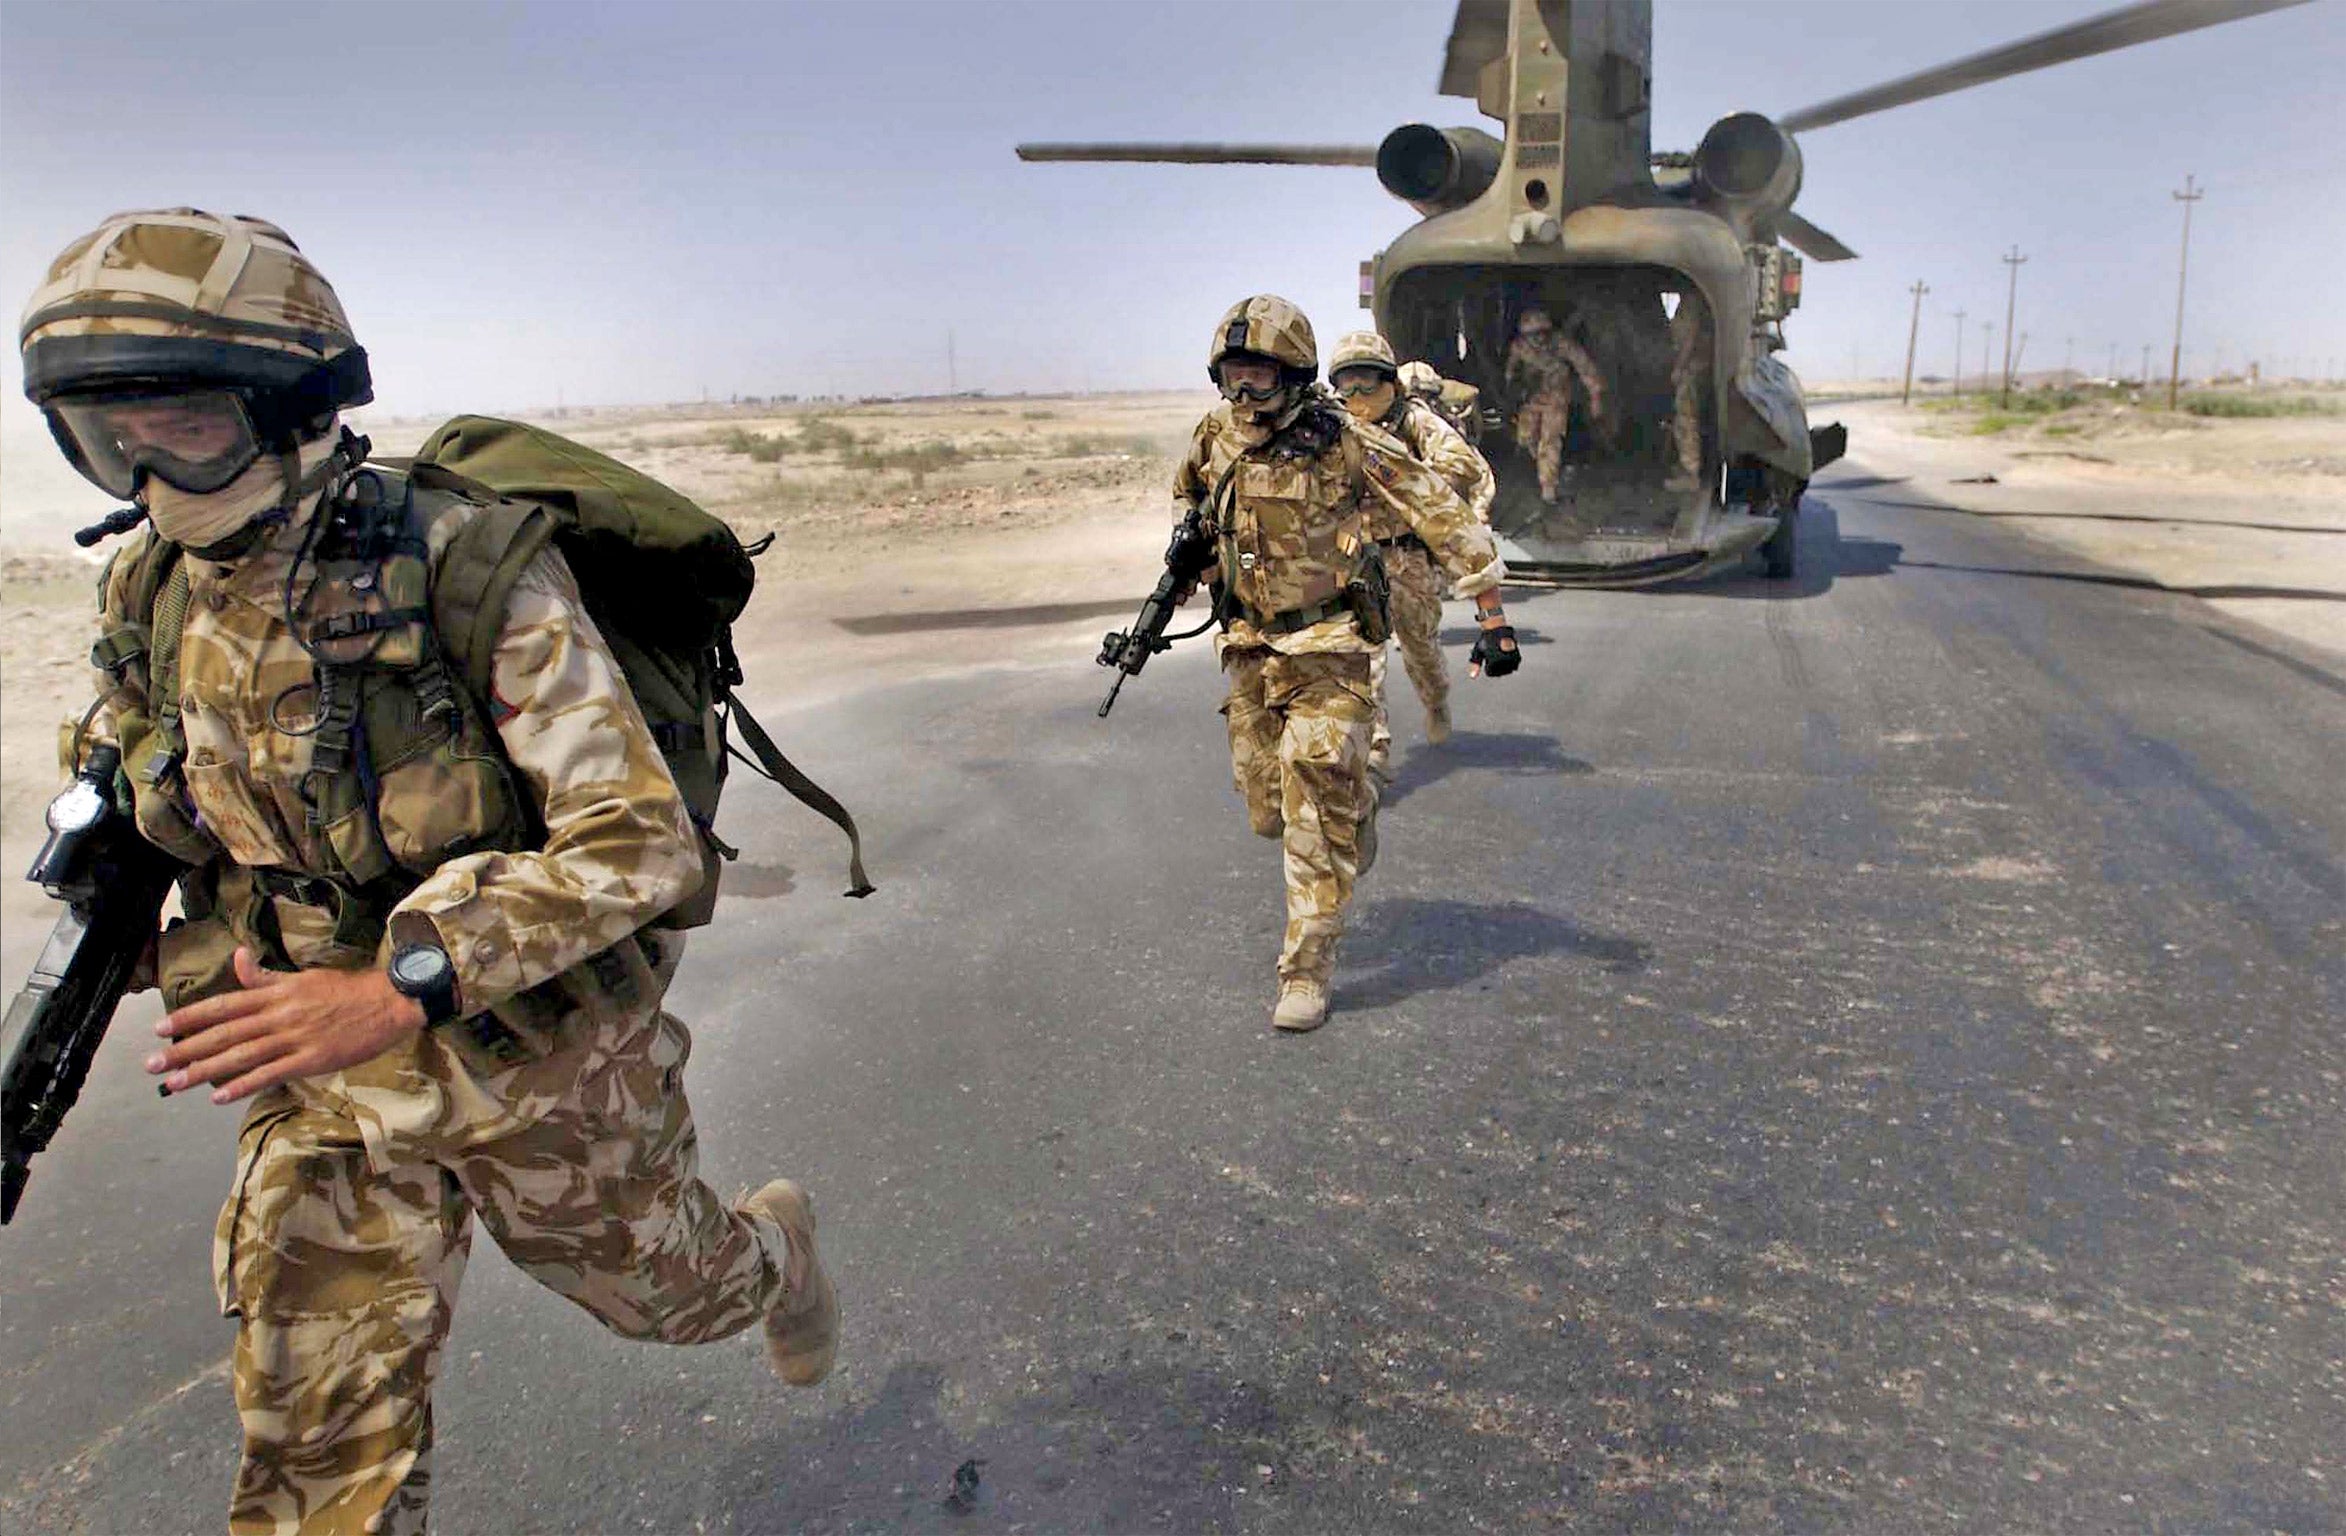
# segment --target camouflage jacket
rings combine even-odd
[[[1571,400],[1576,383],[1585,393],[1592,416],[1602,416],[1606,410],[1606,390],[1600,370],[1586,348],[1553,330],[1542,337],[1519,336],[1510,344],[1505,365],[1505,384],[1519,403],[1540,396]]]
[[[1316,395],[1266,442],[1250,443],[1224,401],[1202,420],[1173,478],[1177,517],[1221,494],[1213,508],[1224,561],[1221,574],[1236,602],[1223,647],[1264,647],[1287,654],[1374,651],[1349,613],[1337,613],[1289,633],[1263,626],[1260,620],[1336,602],[1370,539],[1370,507],[1418,535],[1466,597],[1495,587],[1506,574],[1489,534],[1442,479],[1412,456],[1406,445],[1378,428],[1357,423],[1343,409]]]
[[[1486,460],[1437,408],[1405,394],[1377,425],[1406,444],[1419,460],[1440,475],[1466,503],[1478,522],[1487,527],[1496,491],[1495,476]],[[1379,509],[1371,509],[1372,535],[1382,540],[1397,537],[1410,531]]]
[[[191,950],[204,927],[225,927],[226,937],[302,966],[371,967],[397,942],[435,942],[452,957],[463,1011],[475,1015],[583,966],[691,893],[703,877],[698,841],[673,780],[563,560],[549,548],[520,575],[497,639],[487,721],[467,710],[466,731],[495,734],[496,746],[460,735],[453,750],[412,758],[380,773],[371,822],[402,871],[385,933],[355,948],[323,879],[339,867],[332,829],[313,826],[303,792],[315,726],[317,669],[286,623],[285,579],[310,518],[298,518],[234,565],[187,559],[190,593],[178,666],[184,771],[141,791],[141,828],[181,856],[207,860],[197,879],[211,910],[167,940],[161,957],[167,1001],[175,1007],[222,986],[220,977],[173,980],[173,943]],[[141,733],[155,712],[142,665],[99,672],[101,695],[80,743]],[[518,787],[544,831],[526,847],[478,845],[514,808],[498,798]],[[127,603],[120,586],[143,546],[130,546],[108,567],[102,624],[120,625]],[[429,557],[435,562],[477,507],[464,502],[429,525]],[[155,821],[177,826],[178,838],[158,834]]]

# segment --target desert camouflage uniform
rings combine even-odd
[[[1391,587],[1392,636],[1417,695],[1430,714],[1445,711],[1450,690],[1439,640],[1445,580],[1425,544],[1410,527],[1380,505],[1370,509],[1370,534],[1381,547]],[[1405,444],[1419,461],[1435,471],[1464,500],[1478,522],[1487,529],[1497,484],[1488,463],[1431,405],[1400,392],[1391,410],[1375,424]],[[1390,754],[1391,734],[1386,698],[1387,651],[1380,646],[1371,666],[1376,709],[1371,748],[1371,769],[1382,774]]]
[[[1510,345],[1505,366],[1505,382],[1517,401],[1515,431],[1518,443],[1534,461],[1542,499],[1554,503],[1560,491],[1564,447],[1576,388],[1584,392],[1592,420],[1605,414],[1606,394],[1601,374],[1589,352],[1557,330],[1538,336],[1518,335]]]
[[[469,851],[433,864],[434,851],[492,816],[497,780],[431,755],[384,775],[378,805],[384,844],[418,869],[379,940],[360,944],[324,889],[299,882],[336,869],[334,852],[304,814],[313,666],[285,626],[282,589],[302,518],[232,567],[193,560],[179,668],[187,760],[177,793],[142,796],[142,823],[176,804],[217,852],[210,914],[167,933],[159,960],[172,1007],[223,989],[220,963],[233,943],[251,945],[271,965],[375,967],[395,942],[437,942],[454,961],[465,1019],[423,1030],[370,1062],[268,1090],[251,1101],[215,1243],[215,1279],[224,1312],[240,1320],[232,1377],[245,1434],[230,1516],[234,1532],[415,1531],[423,1529],[433,1440],[430,1395],[477,1213],[517,1266],[625,1337],[695,1344],[757,1324],[782,1298],[789,1242],[774,1221],[733,1211],[696,1175],[696,1137],[680,1079],[690,1038],[660,1007],[682,940],[642,926],[692,892],[702,876],[698,843],[671,777],[562,559],[542,553],[515,586],[495,650],[492,729],[543,815],[544,838],[533,851]],[[141,664],[106,675],[94,736],[133,735],[153,713]],[[107,601],[119,625],[135,547],[116,561]],[[435,557],[475,508],[466,503],[430,526]]]
[[[1708,305],[1699,293],[1689,292],[1682,298],[1669,326],[1673,404],[1671,437],[1675,475],[1687,482],[1701,483],[1704,460],[1702,397],[1711,379],[1711,343]]]
[[[1283,839],[1287,918],[1278,975],[1328,982],[1359,863],[1361,826],[1375,813],[1375,790],[1366,768],[1372,721],[1371,659],[1377,651],[1347,610],[1289,630],[1265,621],[1336,604],[1369,539],[1366,507],[1375,504],[1415,531],[1468,596],[1496,586],[1505,573],[1488,536],[1445,483],[1384,431],[1360,424],[1316,392],[1269,441],[1252,441],[1224,402],[1202,420],[1173,480],[1177,515],[1215,495],[1230,619],[1216,646],[1229,684],[1225,703],[1235,784],[1258,835]],[[1357,442],[1359,473],[1341,439],[1348,434]]]

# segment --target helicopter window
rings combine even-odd
[[[1535,178],[1525,183],[1523,191],[1527,204],[1534,209],[1546,209],[1550,200],[1549,187],[1544,179]]]

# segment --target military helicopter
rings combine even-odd
[[[1022,161],[1373,166],[1383,187],[1422,216],[1361,269],[1361,301],[1403,361],[1422,360],[1506,408],[1505,356],[1520,314],[1537,305],[1582,343],[1611,383],[1607,420],[1575,420],[1563,493],[1543,500],[1532,461],[1501,431],[1482,437],[1501,488],[1491,518],[1516,579],[1553,585],[1628,586],[1699,575],[1759,553],[1771,577],[1795,575],[1798,503],[1812,473],[1846,448],[1841,426],[1812,429],[1800,382],[1780,357],[1783,321],[1800,303],[1803,255],[1829,263],[1857,253],[1792,210],[1803,179],[1797,133],[2061,63],[2304,2],[2300,0],[2147,0],[1775,118],[1741,111],[1717,120],[1691,154],[1651,152],[1651,0],[1458,0],[1438,83],[1441,94],[1469,99],[1503,126],[1503,138],[1472,127],[1400,126],[1376,146],[1189,143],[1029,143],[1016,148]],[[1700,469],[1670,431],[1691,412],[1700,420]]]

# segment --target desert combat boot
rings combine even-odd
[[[839,1337],[840,1311],[834,1287],[821,1264],[815,1245],[816,1222],[810,1196],[792,1180],[776,1178],[740,1204],[743,1211],[768,1217],[782,1227],[789,1241],[792,1270],[783,1300],[767,1315],[764,1325],[769,1363],[785,1384],[809,1387],[824,1380],[833,1369]]]
[[[1275,1028],[1284,1032],[1301,1033],[1316,1030],[1324,1023],[1328,1007],[1328,987],[1326,982],[1304,977],[1290,977],[1282,981],[1272,1018]]]

